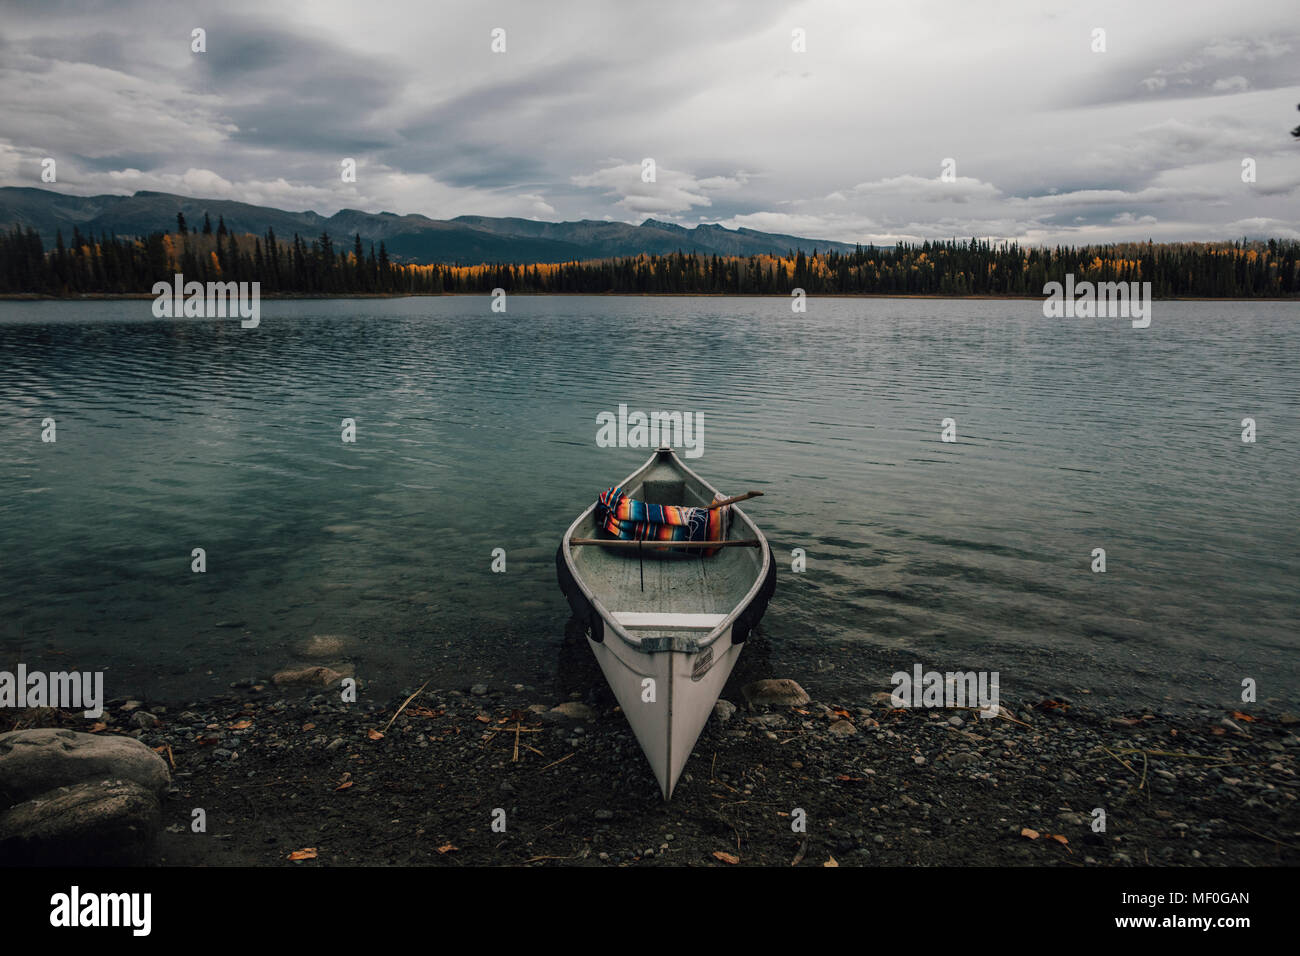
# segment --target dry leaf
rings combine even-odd
[[[1068,844],[1068,839],[1064,835],[1058,834],[1046,834],[1046,836],[1063,844]]]
[[[454,852],[459,850],[459,848],[449,843],[437,848],[437,852],[441,854],[445,854],[449,852]]]
[[[353,781],[345,780],[340,785],[335,788],[335,792],[347,789],[353,786]]]
[[[317,859],[317,852],[316,848],[306,848],[291,853],[287,858],[291,861],[313,859]]]
[[[839,865],[832,855],[822,866],[825,867],[838,867]]]
[[[730,864],[736,864],[740,862],[740,860],[738,856],[722,851],[714,851],[712,855],[715,858],[723,862]]]
[[[379,740],[384,738],[384,734],[379,731],[371,728],[368,732],[369,739],[374,740]]]
[[[104,722],[96,722],[91,727],[89,731],[91,733],[98,733],[107,729],[107,724]]]
[[[1032,839],[1038,839],[1040,835],[1039,832],[1027,827],[1021,829],[1020,835]]]
[[[241,730],[246,729],[252,726],[252,720],[242,720],[230,726],[229,729],[234,730]]]
[[[301,728],[303,732],[306,732],[315,729],[316,724],[312,723],[305,723]]]
[[[800,846],[795,856],[790,865],[793,867],[798,865],[804,859],[807,846],[807,838],[805,837]]]
[[[482,723],[490,723],[491,719],[488,715],[478,714],[475,719]]]
[[[1248,722],[1255,722],[1256,718],[1247,714],[1238,711],[1234,711],[1231,716],[1236,720]]]
[[[830,708],[829,716],[845,719],[851,719],[851,714],[846,709],[839,707]]]

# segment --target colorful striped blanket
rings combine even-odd
[[[686,541],[721,541],[727,536],[730,513],[730,506],[710,510],[706,508],[651,504],[628,497],[618,485],[600,493],[596,508],[597,526],[623,540]],[[716,554],[720,549],[675,549],[682,553],[699,554],[706,557]]]

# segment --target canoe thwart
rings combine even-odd
[[[760,539],[734,539],[718,541],[673,541],[582,538],[571,538],[569,542],[570,546],[598,546],[635,549],[640,548],[707,549],[726,547],[761,547]]]
[[[625,628],[667,630],[696,630],[711,631],[727,619],[725,614],[654,612],[611,612],[614,619]]]

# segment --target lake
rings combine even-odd
[[[895,669],[998,670],[1003,698],[1085,694],[1126,707],[1239,704],[1242,680],[1257,681],[1259,700],[1300,700],[1296,586],[1300,580],[1300,308],[1280,302],[1157,302],[1147,330],[1120,319],[1044,319],[1040,301],[813,299],[803,315],[778,298],[515,297],[497,314],[486,297],[264,301],[258,329],[230,320],[155,320],[150,300],[0,303],[0,668],[104,670],[108,697],[145,694],[190,701],[299,660],[295,646],[311,634],[346,636],[358,675],[384,694],[432,680],[434,686],[530,683],[543,701],[602,682],[585,644],[566,637],[567,607],[554,582],[554,549],[571,518],[648,457],[649,449],[597,447],[597,415],[608,410],[687,411],[703,417],[703,455],[686,462],[726,493],[765,491],[745,507],[769,536],[779,565],[778,593],[729,686],[760,677],[795,677],[818,698],[888,688]],[[205,549],[206,572],[192,572],[193,548]],[[1255,420],[1256,442],[1242,442],[1243,418]],[[791,571],[793,549],[804,549],[807,570]],[[355,443],[342,441],[342,420],[355,420]],[[42,442],[44,419],[55,419],[55,442]],[[491,570],[496,548],[505,549],[505,573]],[[1094,572],[1094,549],[1105,549],[1105,573]],[[943,420],[952,418],[955,441],[942,441]]]

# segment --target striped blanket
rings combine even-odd
[[[675,541],[720,541],[726,538],[730,514],[730,506],[711,510],[705,508],[651,504],[628,497],[618,485],[600,493],[596,508],[597,526],[621,539],[630,540]],[[711,556],[723,549],[675,549],[681,552]]]

